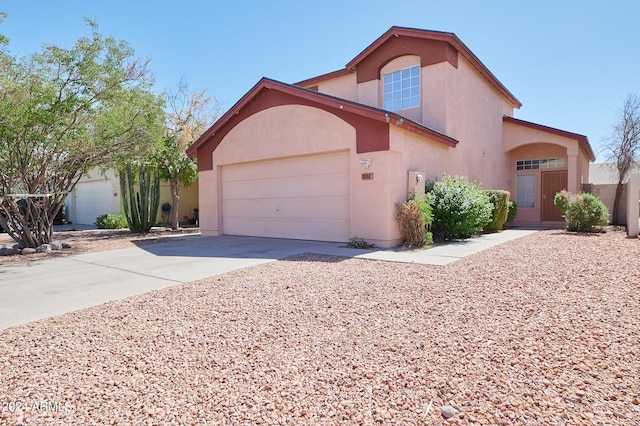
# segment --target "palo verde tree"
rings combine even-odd
[[[206,96],[206,90],[190,92],[185,82],[181,81],[176,92],[167,96],[167,130],[165,138],[156,153],[154,161],[162,179],[169,182],[172,197],[171,226],[173,230],[177,230],[179,226],[179,213],[180,187],[192,185],[197,178],[197,167],[196,160],[187,156],[185,151],[195,141],[217,120],[220,109],[220,103]]]
[[[34,247],[51,241],[53,219],[80,178],[89,168],[108,167],[139,156],[148,155],[149,147],[156,143],[164,128],[163,102],[151,92],[152,81],[148,71],[148,61],[133,59],[133,51],[126,42],[101,36],[95,23],[87,20],[91,34],[79,38],[71,49],[45,45],[40,52],[18,60],[2,50],[0,60],[0,225],[16,241],[25,247]]]
[[[625,99],[622,110],[617,122],[613,125],[613,129],[610,141],[605,147],[609,152],[608,160],[614,162],[617,172],[617,182],[612,215],[612,222],[617,225],[619,208],[624,183],[627,179],[632,167],[640,162],[640,98],[636,95],[628,95]]]

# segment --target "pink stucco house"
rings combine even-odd
[[[396,205],[427,180],[436,180],[444,174],[462,175],[481,183],[485,189],[506,189],[519,204],[517,224],[551,224],[563,221],[553,202],[553,195],[563,188],[575,193],[588,181],[589,163],[596,159],[585,136],[513,118],[513,112],[522,105],[453,33],[393,27],[348,63],[345,68],[291,85],[263,78],[187,151],[198,158],[200,226],[204,235],[230,234],[344,242],[355,235],[385,248],[403,240],[395,219]]]

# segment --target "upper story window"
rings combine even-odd
[[[420,106],[420,66],[414,66],[390,73],[384,75],[384,109],[391,111],[395,111],[405,109],[412,108]]]

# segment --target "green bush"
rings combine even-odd
[[[554,200],[554,204],[560,208],[563,212],[564,217],[568,224],[568,231],[585,232],[596,232],[609,223],[609,214],[607,209],[603,202],[596,196],[588,193],[572,194],[563,190],[555,195]]]
[[[405,238],[405,245],[415,247],[421,247],[432,242],[433,238],[432,234],[429,230],[432,224],[433,219],[432,214],[432,199],[430,193],[423,196],[415,196],[397,206],[396,218],[399,224]]]
[[[449,240],[468,238],[483,229],[488,223],[491,217],[492,205],[487,195],[483,193],[479,186],[474,183],[470,183],[466,177],[452,177],[445,175],[442,180],[429,185],[433,199],[433,231],[436,236],[442,239]]]
[[[129,227],[125,216],[118,214],[106,214],[96,218],[96,221],[93,223],[100,229],[123,229]]]
[[[506,222],[509,209],[509,199],[510,195],[509,191],[499,190],[485,190],[484,192],[488,197],[492,205],[492,209],[490,221],[484,228],[484,231],[493,232],[502,230],[505,223]]]
[[[507,223],[511,224],[514,220],[516,216],[517,212],[517,203],[514,201],[509,200],[509,208],[508,210],[506,223]]]
[[[374,244],[369,243],[365,240],[362,238],[355,236],[351,238],[347,244],[348,249],[349,248],[362,249],[369,249],[374,247]]]

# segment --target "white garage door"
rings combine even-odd
[[[74,190],[75,214],[75,218],[74,222],[78,224],[93,224],[98,216],[106,214],[115,214],[119,213],[119,208],[118,199],[114,200],[114,190],[113,186],[110,182],[98,181],[79,183]]]
[[[348,152],[343,152],[227,166],[222,168],[222,225],[224,234],[329,241],[347,241],[349,237],[350,223],[349,156]]]

